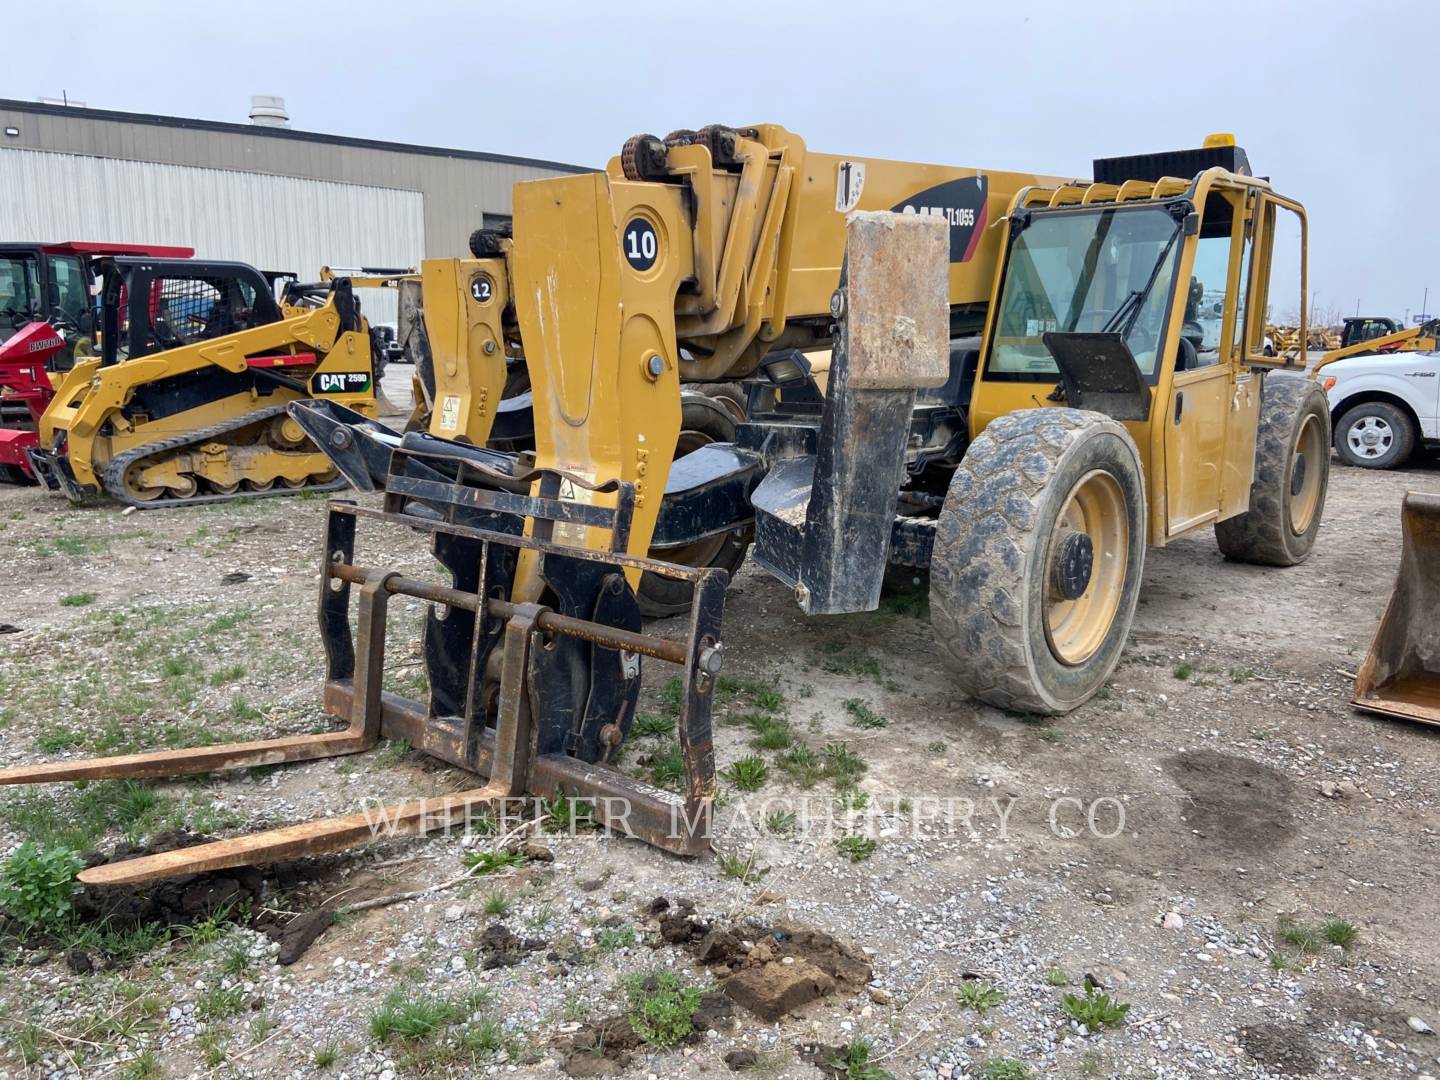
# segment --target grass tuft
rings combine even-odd
[[[835,842],[837,849],[852,862],[859,862],[869,858],[879,847],[878,841],[872,838],[854,835],[838,838]]]
[[[1338,946],[1347,951],[1357,943],[1359,936],[1359,931],[1357,927],[1347,921],[1339,919],[1332,919],[1323,924],[1321,928],[1321,933],[1327,943]]]
[[[840,1049],[840,1053],[826,1062],[827,1066],[836,1072],[846,1080],[894,1080],[893,1075],[871,1060],[873,1046],[871,1042],[863,1037],[857,1037]]]
[[[850,716],[852,725],[867,729],[877,729],[886,727],[889,723],[888,719],[878,714],[863,700],[859,698],[850,698],[845,700],[843,704],[845,709]]]
[[[982,1014],[992,1008],[996,1007],[1005,1000],[1005,993],[984,980],[967,980],[962,982],[956,993],[956,998],[963,1007],[970,1008]]]
[[[768,778],[768,767],[764,759],[754,755],[750,755],[736,760],[720,774],[740,791],[751,792],[759,790],[765,783]]]

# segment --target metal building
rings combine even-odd
[[[243,260],[265,270],[292,271],[311,281],[321,267],[416,266],[423,257],[465,257],[471,230],[509,218],[513,183],[586,170],[577,166],[499,154],[436,148],[298,131],[288,128],[281,98],[255,98],[248,125],[0,99],[0,240],[81,240],[188,245],[204,258]],[[394,320],[392,296],[365,296],[365,308],[375,322]]]

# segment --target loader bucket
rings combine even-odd
[[[1358,672],[1353,705],[1366,711],[1440,725],[1440,495],[1410,491],[1405,497],[1402,509],[1402,555],[1395,585],[1370,649]]]
[[[374,464],[383,448],[390,450],[384,509],[337,500],[329,503],[320,555],[319,624],[327,665],[323,706],[347,725],[343,730],[225,745],[0,769],[0,785],[127,777],[166,777],[364,752],[384,735],[485,779],[484,784],[453,794],[408,799],[385,806],[89,868],[79,876],[87,884],[117,884],[286,859],[356,846],[388,836],[443,830],[480,811],[511,817],[538,799],[584,799],[596,824],[682,855],[706,850],[716,786],[710,712],[721,661],[720,625],[728,576],[723,570],[679,566],[624,553],[636,492],[621,480],[599,485],[562,471],[502,471],[493,452],[412,434],[393,447],[387,437],[365,449]],[[643,668],[657,662],[677,669],[681,690],[677,726],[684,771],[682,792],[663,791],[612,766],[635,715]],[[416,702],[382,691],[388,600],[402,595],[429,602],[422,643],[429,699]],[[663,637],[645,633],[626,570],[653,573],[690,585],[692,608],[684,632]],[[377,564],[398,538],[426,538],[440,572],[412,577]],[[521,556],[537,561],[546,589],[536,600],[512,592]],[[610,535],[609,550],[563,543],[578,525]],[[615,507],[592,505],[560,495],[580,489],[614,494]]]

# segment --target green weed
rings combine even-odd
[[[830,1069],[839,1071],[846,1080],[895,1080],[894,1076],[871,1061],[873,1047],[871,1042],[863,1037],[857,1037],[841,1049],[841,1053],[826,1062]]]
[[[1030,1067],[1013,1058],[991,1058],[982,1063],[980,1070],[981,1080],[1034,1080],[1036,1074]]]
[[[981,1014],[1001,1004],[1005,998],[1004,992],[984,980],[968,980],[962,982],[955,995],[962,1006],[973,1009]]]
[[[83,867],[83,861],[75,851],[65,847],[40,847],[31,842],[21,843],[0,868],[0,909],[28,928],[53,929],[70,915],[72,898],[77,888],[76,876]]]
[[[879,847],[878,841],[872,838],[854,835],[848,835],[840,838],[835,841],[836,848],[852,862],[858,862],[869,858]]]
[[[636,718],[632,726],[631,734],[636,737],[663,736],[672,734],[676,726],[676,718],[655,713],[640,713]]]
[[[794,834],[797,827],[797,818],[795,813],[786,811],[776,811],[767,815],[765,822],[766,830],[773,834],[780,835]]]
[[[1327,943],[1338,946],[1347,951],[1358,941],[1359,933],[1358,928],[1347,921],[1338,919],[1332,919],[1323,924],[1321,928],[1321,933]]]
[[[464,853],[461,857],[461,864],[472,870],[475,876],[483,876],[523,865],[527,861],[522,853],[514,851],[480,851]]]
[[[849,698],[844,701],[843,706],[851,718],[851,723],[859,727],[869,729],[877,729],[887,727],[889,720],[875,712],[866,702],[859,698]]]
[[[1087,979],[1084,996],[1068,993],[1062,996],[1062,1007],[1065,1013],[1093,1033],[1105,1028],[1123,1024],[1132,1005],[1121,1003],[1100,990]]]
[[[677,975],[668,971],[659,971],[646,976],[632,976],[623,982],[626,999],[626,1010],[632,1029],[643,1041],[661,1050],[674,1046],[688,1036],[693,1028],[693,1021],[702,996],[699,988],[683,984]]]
[[[756,791],[764,785],[768,777],[768,767],[763,758],[751,755],[736,760],[720,774],[739,790],[747,792]]]
[[[684,777],[684,764],[679,742],[672,742],[650,756],[649,765],[651,779],[658,787],[676,788]]]

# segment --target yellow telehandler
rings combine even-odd
[[[807,614],[874,609],[887,564],[931,569],[932,624],[956,690],[1006,708],[1060,714],[1088,700],[1115,668],[1130,630],[1146,548],[1212,526],[1227,557],[1283,567],[1307,557],[1321,523],[1329,461],[1326,401],[1314,381],[1274,372],[1292,362],[1264,355],[1263,333],[1280,220],[1293,216],[1304,265],[1304,209],[1251,174],[1245,154],[1226,136],[1191,150],[1097,160],[1088,180],[816,154],[785,128],[763,125],[634,137],[603,172],[517,185],[513,237],[480,233],[468,259],[423,264],[424,323],[435,357],[430,429],[398,435],[335,402],[297,402],[290,415],[359,490],[384,490],[381,506],[333,500],[327,512],[319,611],[328,665],[325,706],[349,725],[331,734],[1,770],[0,783],[188,773],[357,752],[385,734],[489,779],[475,789],[85,870],[85,882],[120,882],[330,850],[393,832],[427,832],[523,795],[584,797],[600,823],[679,853],[704,849],[716,790],[709,711],[724,658],[721,625],[728,572],[710,541],[725,537],[789,587]],[[657,661],[680,666],[683,791],[672,795],[608,766],[633,721],[643,670]],[[415,703],[380,692],[389,596],[430,601],[423,642],[430,698]],[[680,456],[685,386],[741,380],[747,411],[732,442],[708,442]],[[531,385],[533,451],[491,446],[507,379],[522,359]],[[440,580],[385,570],[376,532],[428,535]],[[637,593],[647,574],[664,580],[687,617],[678,632],[646,630]],[[806,354],[828,347],[832,358],[822,394]],[[690,565],[650,554],[693,551]]]

